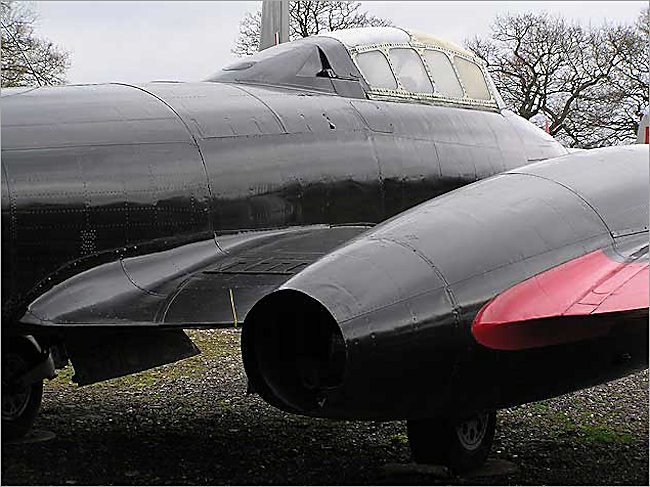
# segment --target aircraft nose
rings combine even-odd
[[[431,387],[442,391],[448,387],[458,350],[457,325],[451,301],[441,276],[411,249],[389,241],[361,239],[332,253],[294,277],[279,290],[258,302],[247,317],[242,336],[242,351],[247,374],[257,391],[270,403],[288,411],[336,417],[398,418],[419,408],[428,409],[441,406],[432,402]],[[417,391],[428,392],[421,396]]]

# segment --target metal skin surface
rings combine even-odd
[[[415,103],[370,101],[364,98],[365,85],[342,44],[323,36],[276,47],[281,54],[246,70],[225,71],[206,83],[155,83],[139,86],[108,84],[2,91],[2,334],[74,333],[78,328],[222,326],[234,323],[228,291],[241,288],[234,298],[241,322],[254,302],[305,266],[361,231],[419,203],[476,180],[544,158],[566,153],[553,139],[511,113]],[[249,254],[256,245],[270,245],[266,257],[273,258],[273,242],[282,242],[284,252],[299,266],[279,276],[268,267],[254,284],[249,270],[234,277],[220,272],[243,252]],[[347,231],[336,225],[353,225]],[[311,238],[320,233],[331,237]]]
[[[412,419],[471,414],[547,397],[614,378],[647,365],[647,308],[575,318],[583,327],[586,320],[609,320],[607,332],[585,340],[511,351],[482,346],[471,332],[479,311],[497,295],[551,269],[595,251],[630,259],[647,241],[648,147],[590,151],[571,155],[550,136],[500,106],[494,97],[478,106],[468,99],[457,102],[373,97],[345,47],[334,38],[316,37],[277,46],[229,67],[206,82],[90,85],[2,91],[2,337],[29,335],[74,363],[77,383],[86,384],[167,363],[199,353],[182,329],[243,324],[242,349],[245,367],[254,388],[272,405],[306,415],[358,419]]]
[[[359,236],[297,274],[251,309],[242,338],[244,365],[254,386],[269,403],[286,410],[314,416],[356,419],[416,419],[449,415],[467,415],[542,399],[616,378],[648,366],[648,283],[638,282],[645,290],[641,303],[599,313],[565,317],[557,310],[557,332],[567,336],[561,343],[518,350],[500,350],[480,345],[470,330],[479,310],[497,296],[532,277],[599,250],[616,262],[632,261],[648,269],[648,146],[630,146],[582,152],[516,169],[453,191],[409,210]],[[583,338],[571,336],[571,327],[602,327],[601,332]],[[323,333],[310,341],[303,330],[318,327]],[[302,349],[313,350],[316,366],[305,361]],[[306,344],[294,349],[291,340]],[[593,289],[587,285],[582,294],[586,295]]]

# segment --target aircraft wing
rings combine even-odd
[[[180,328],[233,326],[243,321],[253,304],[262,297],[275,289],[301,270],[336,247],[368,229],[369,225],[334,226],[318,225],[307,227],[248,232],[219,237],[219,245],[212,239],[185,244],[171,250],[111,261],[77,275],[55,286],[33,301],[21,321],[30,325],[56,327],[175,327]]]

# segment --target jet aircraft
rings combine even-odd
[[[463,48],[431,36],[396,28],[362,28],[328,33],[276,46],[226,67],[204,82],[86,85],[2,90],[2,417],[4,438],[25,435],[38,411],[44,380],[70,360],[78,384],[87,384],[169,363],[199,352],[182,330],[243,325],[242,350],[251,385],[268,402],[286,410],[315,416],[409,420],[409,437],[415,460],[443,462],[458,470],[476,467],[486,458],[494,430],[494,409],[557,394],[626,373],[648,364],[634,339],[647,334],[647,302],[621,308],[629,287],[638,292],[638,274],[617,302],[619,280],[636,270],[647,273],[647,225],[647,203],[638,199],[639,184],[647,191],[647,174],[637,160],[644,155],[636,149],[570,154],[549,135],[506,109],[482,63]],[[604,296],[593,328],[587,312],[573,314],[572,291]],[[550,289],[547,306],[535,302],[538,285],[564,284],[556,297]],[[594,273],[572,286],[584,263]],[[602,276],[611,293],[592,286]],[[553,330],[571,323],[557,338]]]

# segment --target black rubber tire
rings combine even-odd
[[[496,412],[489,412],[470,418],[439,418],[407,421],[407,431],[413,460],[417,463],[445,465],[456,474],[477,469],[484,464],[490,452],[496,427]],[[459,438],[461,434],[457,430],[462,424],[472,420],[481,422],[481,436],[477,439],[475,444],[470,448]]]
[[[23,410],[16,416],[10,417],[5,414],[5,406],[3,400],[2,411],[2,441],[19,439],[27,434],[32,426],[40,408],[43,394],[43,380],[39,380],[31,385],[28,390],[28,396]],[[24,339],[7,340],[8,343],[3,343],[2,358],[2,370],[4,375],[6,368],[7,360],[19,358],[26,364],[34,364],[40,357],[40,353],[32,343]],[[4,376],[2,382],[2,395],[5,399],[5,394],[9,394],[6,388]]]

